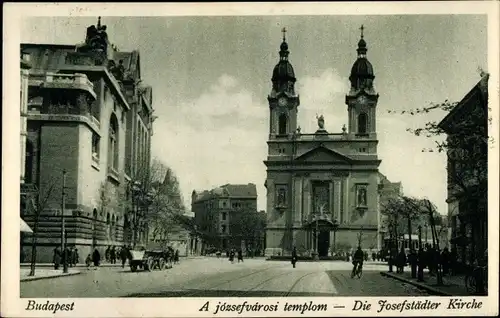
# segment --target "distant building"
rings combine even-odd
[[[390,201],[388,200],[394,199],[403,195],[403,188],[401,182],[391,182],[386,176],[379,172],[379,187],[378,185],[379,193],[380,214],[379,227],[379,237],[381,241],[377,243],[379,248],[389,248],[389,240],[390,238],[388,226],[388,220],[387,216],[383,212],[384,206]]]
[[[448,191],[448,218],[450,222],[450,242],[453,248],[457,248],[458,256],[458,262],[464,265],[470,265],[483,257],[488,245],[488,173],[487,169],[488,157],[488,76],[486,73],[481,79],[449,113],[438,125],[447,133],[447,141],[450,146],[447,153]]]
[[[359,243],[358,237],[362,235],[362,248],[368,249],[372,242],[378,242],[379,222],[379,211],[378,192],[379,176],[378,169],[381,161],[378,156],[377,119],[377,105],[379,96],[374,86],[374,68],[367,58],[367,44],[362,33],[357,48],[357,55],[350,72],[350,89],[345,98],[348,119],[347,126],[335,133],[329,133],[325,128],[325,118],[318,116],[318,128],[316,132],[308,133],[301,131],[298,121],[298,114],[300,103],[299,95],[295,89],[296,75],[289,59],[288,45],[284,35],[279,52],[279,60],[273,70],[271,79],[272,85],[268,98],[270,118],[267,159],[263,162],[266,166],[267,211],[266,256],[290,255],[294,246],[300,254],[324,257],[331,255],[336,245],[349,246],[356,249]]]
[[[140,58],[138,51],[120,52],[109,41],[105,26],[101,25],[100,17],[98,23],[87,28],[85,42],[80,45],[22,44],[21,51],[30,55],[32,67],[28,82],[26,118],[27,139],[25,149],[24,182],[36,186],[42,197],[54,188],[40,214],[37,261],[52,262],[52,250],[61,244],[61,205],[63,170],[66,171],[64,213],[67,245],[78,247],[81,260],[95,247],[103,251],[107,246],[131,244],[133,231],[131,221],[131,214],[122,203],[131,196],[129,182],[142,167],[149,166],[152,128],[152,88],[141,84]],[[35,217],[32,209],[22,209],[21,213],[28,224],[33,225]],[[143,230],[137,229],[139,239],[144,239]],[[23,243],[28,255],[30,240]]]
[[[195,221],[198,231],[202,238],[202,253],[212,249],[226,250],[233,248],[237,249],[246,247],[244,240],[244,233],[235,232],[235,222],[240,219],[239,213],[255,213],[257,210],[257,192],[255,184],[250,183],[248,184],[227,184],[211,190],[193,191],[191,200],[192,204],[192,210],[195,214]]]

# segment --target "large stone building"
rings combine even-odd
[[[38,231],[38,261],[51,262],[53,249],[62,243],[62,220],[64,216],[66,244],[78,247],[81,260],[95,247],[102,250],[111,245],[130,244],[134,233],[141,237],[142,230],[132,230],[131,214],[123,203],[131,196],[129,183],[142,167],[149,166],[152,128],[152,88],[141,84],[140,56],[138,51],[122,52],[110,44],[106,30],[99,17],[98,24],[87,28],[85,43],[78,45],[21,44],[22,51],[30,55],[32,67],[29,77],[27,116],[27,138],[25,150],[25,183],[35,185],[43,206],[36,203],[21,211],[25,221],[34,226],[36,211],[40,212]],[[23,248],[27,249],[32,240],[26,240]],[[65,204],[62,210],[63,183]]]
[[[447,133],[447,151],[448,195],[447,199],[448,207],[448,218],[450,222],[450,241],[452,248],[457,250],[458,262],[465,267],[470,266],[475,262],[482,259],[488,246],[488,91],[488,75],[484,73],[481,79],[448,114],[438,125]]]
[[[257,213],[257,192],[255,184],[250,183],[248,184],[227,184],[211,190],[197,191],[192,191],[192,210],[195,214],[195,222],[202,240],[202,253],[210,249],[214,249],[225,250],[233,248],[246,248],[244,234],[237,230],[237,223],[240,219],[240,213]]]
[[[318,130],[314,133],[305,133],[300,131],[297,120],[300,100],[295,88],[296,77],[289,59],[288,45],[284,36],[280,47],[279,60],[273,71],[271,92],[268,97],[270,112],[270,118],[267,160],[264,162],[267,168],[267,178],[265,182],[267,190],[267,214],[266,255],[288,255],[295,245],[300,253],[328,256],[334,247],[333,241],[344,246],[348,244],[354,248],[358,245],[358,239],[361,235],[362,247],[368,249],[367,242],[381,242],[378,237],[379,221],[378,168],[381,162],[377,155],[377,147],[378,143],[376,121],[378,95],[373,86],[374,76],[373,67],[366,57],[367,46],[362,33],[358,45],[357,58],[352,67],[350,78],[351,88],[345,98],[348,115],[348,126],[339,133],[330,133],[325,130],[323,116],[318,117]]]

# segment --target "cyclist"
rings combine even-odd
[[[353,262],[352,260],[353,265],[352,276],[353,278],[357,272],[362,269],[364,258],[364,254],[362,250],[360,245],[357,249],[353,256]]]

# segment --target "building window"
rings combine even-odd
[[[226,232],[226,225],[222,225],[221,227],[221,231],[224,235]]]
[[[222,215],[222,219],[224,222],[227,218],[227,216],[226,212],[223,212]]]
[[[116,171],[118,168],[118,122],[115,114],[112,114],[111,117],[110,121],[109,134],[108,157],[108,166],[114,170]]]
[[[366,134],[367,132],[367,114],[365,113],[360,113],[358,117],[358,133],[361,134]]]
[[[96,162],[98,163],[99,162],[100,138],[97,134],[93,132],[92,135],[92,159]]]
[[[286,134],[287,130],[287,116],[285,114],[281,114],[279,117],[279,128],[278,130],[280,135],[282,135]]]

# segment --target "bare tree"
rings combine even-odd
[[[48,184],[44,192],[40,190],[35,187],[25,195],[27,214],[29,215],[31,210],[34,217],[33,231],[31,239],[31,256],[30,271],[29,276],[35,276],[36,269],[37,249],[36,250],[38,235],[38,230],[40,218],[40,215],[45,209],[54,192],[54,189],[57,183],[57,179],[52,179]]]
[[[146,240],[150,231],[153,240],[157,240],[168,241],[168,237],[172,229],[180,224],[174,215],[184,214],[185,209],[179,187],[178,181],[172,169],[160,161],[155,159],[150,167],[144,166],[136,173],[135,177],[131,182],[131,205],[133,213],[133,245],[136,246],[140,233],[145,234]]]

